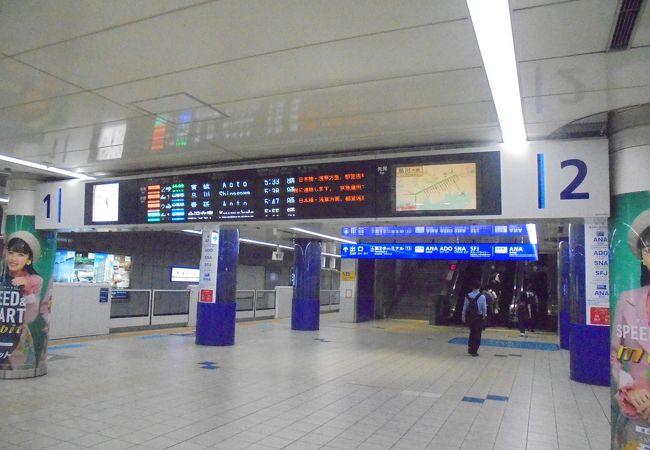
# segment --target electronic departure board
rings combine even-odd
[[[500,152],[465,153],[365,161],[337,162],[198,173],[125,180],[110,183],[119,183],[119,219],[109,222],[115,224],[155,224],[337,218],[455,215],[497,215],[501,213]],[[94,187],[107,183],[87,183],[85,224],[89,225],[110,223],[94,220],[92,213]]]
[[[139,188],[142,217],[140,223],[163,223],[209,221],[321,218],[330,217],[366,217],[374,213],[374,176],[367,163],[340,163],[324,165],[309,165],[211,173],[196,175],[141,180]]]

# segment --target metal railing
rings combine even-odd
[[[188,289],[179,290],[165,289],[119,289],[112,292],[110,319],[130,319],[134,322],[139,318],[136,324],[143,325],[157,323],[187,322],[187,317],[181,317],[189,315],[189,303],[190,297]]]
[[[171,289],[121,289],[112,291],[110,318],[117,321],[121,319],[128,320],[138,325],[148,325],[164,323],[180,323],[188,321],[190,308],[190,289],[175,290]],[[276,306],[276,290],[236,290],[236,309],[238,316],[249,318],[274,317]],[[340,302],[340,290],[320,290],[320,303],[322,311],[338,311]]]

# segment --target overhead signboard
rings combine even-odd
[[[86,204],[85,225],[124,224],[149,224],[343,218],[386,217],[410,217],[440,215],[497,215],[501,213],[500,157],[499,151],[370,160],[272,167],[179,175],[104,183],[87,183],[86,188]],[[118,212],[108,208],[117,203]],[[112,194],[108,202],[106,193]],[[97,199],[103,203],[96,206]]]
[[[178,223],[372,218],[395,219],[413,218],[502,219],[534,220],[551,218],[604,217],[609,216],[609,158],[606,139],[576,141],[534,141],[517,153],[496,145],[489,150],[479,149],[395,149],[394,153],[363,160],[288,164],[280,166],[228,170],[72,184],[63,182],[39,185],[34,205],[37,228],[81,228],[90,226],[149,225]],[[84,199],[84,209],[79,208],[80,199]]]
[[[411,237],[501,237],[506,238],[527,237],[536,234],[535,224],[497,224],[493,225],[481,224],[469,224],[457,225],[450,224],[446,225],[399,226],[374,226],[342,227],[342,236],[347,237],[383,237],[388,238]]]
[[[536,244],[489,244],[485,243],[443,244],[419,243],[364,243],[362,244],[341,244],[341,257],[355,259],[426,259],[449,260],[502,260],[509,261],[538,260],[538,250]]]

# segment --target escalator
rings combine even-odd
[[[476,280],[480,280],[482,288],[492,290],[496,296],[495,307],[491,308],[489,326],[506,327],[517,327],[517,321],[514,306],[525,285],[533,289],[539,298],[539,313],[538,327],[542,329],[553,330],[557,317],[546,316],[547,306],[551,301],[546,293],[550,280],[546,275],[547,271],[542,264],[532,264],[522,261],[456,261],[424,260],[414,261],[402,260],[399,264],[384,268],[394,274],[393,281],[380,289],[386,293],[383,317],[419,320],[426,320],[435,325],[456,325],[461,324],[462,309],[465,296],[472,288],[471,284]]]
[[[441,313],[438,317],[437,324],[461,324],[462,310],[465,295],[472,290],[471,284],[476,280],[480,280],[483,289],[491,289],[496,295],[497,309],[498,313],[491,318],[491,326],[508,326],[511,322],[509,312],[517,291],[517,286],[521,287],[521,262],[504,261],[461,261],[457,267],[448,297],[441,302],[450,305],[446,315]]]
[[[397,284],[396,291],[390,303],[386,308],[386,317],[393,318],[432,321],[433,312],[437,310],[437,303],[442,294],[446,295],[450,268],[449,261],[433,260],[420,260],[418,261],[403,261],[399,268],[400,274]]]

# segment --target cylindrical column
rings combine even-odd
[[[559,325],[560,347],[563,349],[569,349],[570,321],[570,256],[568,241],[564,240],[559,243],[558,250],[558,260],[557,264],[558,270],[558,284],[557,289],[559,312]]]
[[[236,309],[236,275],[239,251],[239,231],[235,229],[222,229],[218,230],[204,230],[201,270],[199,301],[197,308],[196,344],[203,345],[221,346],[234,345],[235,337]],[[216,267],[213,266],[216,259]]]
[[[584,229],[584,224],[572,223],[569,227],[569,272],[570,320],[571,324],[584,324],[586,319],[585,312],[585,252]]]
[[[0,301],[0,378],[28,378],[47,374],[47,356],[49,317],[52,300],[52,277],[56,248],[56,233],[35,231],[34,207],[35,203],[34,184],[31,180],[14,180],[6,217],[4,247],[0,272],[1,283]]]
[[[586,252],[593,252],[593,244],[585,241],[585,224],[571,224],[569,230],[570,284],[570,324],[569,340],[570,362],[570,376],[572,380],[590,384],[609,385],[608,368],[608,339],[609,331],[608,327],[592,325],[587,323],[587,301]]]
[[[320,317],[320,281],[321,259],[321,241],[308,239],[294,239],[294,272],[295,276],[292,303],[292,330],[318,330]]]
[[[650,104],[609,113],[608,131],[610,136],[610,153],[612,184],[612,216],[610,220],[610,308],[614,317],[612,325],[610,354],[612,390],[612,449],[639,448],[650,445],[649,426],[644,409],[650,406],[630,400],[638,398],[645,399],[650,391],[650,335],[649,331],[650,289],[650,180],[647,173],[650,166]]]

